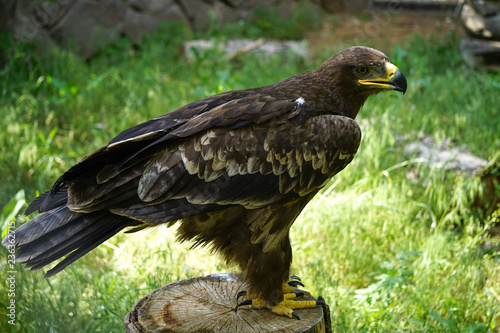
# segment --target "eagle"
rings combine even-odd
[[[279,315],[299,318],[294,309],[304,307],[315,307],[318,303],[296,300],[289,285],[292,254],[289,232],[291,226],[305,206],[328,181],[351,162],[360,144],[361,130],[354,119],[369,96],[385,90],[393,90],[405,93],[407,86],[406,78],[384,53],[368,47],[354,46],[339,52],[314,70],[299,74],[268,86],[225,92],[196,101],[121,132],[107,144],[84,158],[59,177],[51,189],[38,197],[27,207],[26,214],[40,213],[16,230],[15,237],[7,235],[2,243],[5,247],[17,249],[16,259],[31,269],[38,269],[62,258],[44,277],[51,277],[120,231],[133,232],[163,224],[170,226],[177,225],[178,241],[190,241],[195,246],[209,246],[228,262],[239,265],[242,280],[248,285],[246,300],[238,304],[269,309]]]

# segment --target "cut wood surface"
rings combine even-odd
[[[301,320],[292,319],[274,314],[269,309],[253,309],[249,306],[243,306],[236,309],[236,296],[238,292],[246,290],[245,285],[239,280],[237,275],[228,273],[211,275],[204,277],[197,277],[168,284],[150,293],[138,301],[134,305],[131,312],[125,317],[125,333],[148,332],[256,332],[319,333],[330,332],[328,306],[320,306],[310,309],[298,309],[294,311],[300,316]],[[303,291],[306,293],[297,300],[311,300],[315,299],[310,293]]]

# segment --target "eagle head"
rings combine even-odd
[[[363,46],[356,46],[345,49],[333,56],[323,63],[316,71],[316,72],[334,99],[345,104],[350,113],[345,115],[354,118],[361,107],[369,96],[385,90],[393,90],[405,93],[407,88],[407,82],[405,77],[401,71],[395,66],[385,54],[375,49]]]

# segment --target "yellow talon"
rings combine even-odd
[[[250,301],[246,301],[248,305],[255,309],[268,308],[274,313],[281,315],[285,315],[291,318],[301,319],[293,310],[294,309],[313,308],[323,303],[316,301],[296,301],[292,299],[286,299],[282,302],[275,305],[269,305],[265,300],[261,299],[252,299],[250,305]],[[295,298],[295,294],[286,294],[289,295],[294,295],[291,297]]]
[[[292,309],[315,308],[318,304],[319,306],[318,301],[304,301],[286,300],[282,301],[284,302],[279,303],[279,304],[289,308]]]
[[[274,313],[280,315],[284,315],[290,318],[295,318],[300,320],[300,317],[292,310],[295,309],[314,308],[318,305],[324,304],[319,301],[295,301],[296,298],[303,295],[303,292],[300,291],[296,292],[294,287],[287,283],[283,283],[282,288],[284,300],[277,304],[273,305],[269,303],[262,299],[249,297],[247,300],[238,304],[238,307],[242,305],[251,305],[252,308],[257,309],[266,308],[270,309]],[[296,279],[290,281],[297,281]]]
[[[295,317],[292,309],[282,305],[284,303],[280,303],[276,305],[269,308],[274,313],[278,314],[279,315],[285,315],[289,317],[289,318],[298,317],[295,313]]]

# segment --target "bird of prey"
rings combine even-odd
[[[46,273],[46,277],[52,276],[123,229],[132,232],[161,224],[178,225],[177,233],[179,241],[191,241],[195,245],[209,245],[227,261],[239,265],[242,278],[248,285],[247,301],[240,303],[270,309],[277,314],[298,318],[293,308],[314,307],[317,303],[293,300],[289,294],[293,289],[285,283],[289,281],[292,252],[289,236],[290,227],[305,206],[326,183],[352,161],[360,143],[361,131],[354,119],[368,97],[384,90],[406,91],[407,83],[403,73],[381,52],[372,48],[357,46],[348,48],[331,57],[315,70],[296,75],[269,86],[221,93],[189,104],[124,131],[104,146],[84,158],[61,176],[50,190],[36,198],[27,208],[26,215],[38,211],[38,215],[17,229],[14,238],[9,235],[1,242],[4,246],[17,249],[17,260],[32,269],[38,269],[61,258],[66,257]]]

